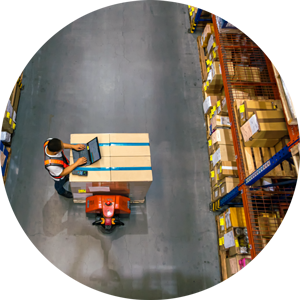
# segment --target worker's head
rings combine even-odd
[[[63,142],[60,140],[56,138],[54,138],[50,140],[48,144],[48,150],[55,153],[55,154],[63,150]]]

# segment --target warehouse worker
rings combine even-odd
[[[45,167],[55,182],[55,188],[59,195],[69,198],[73,198],[72,193],[64,189],[63,185],[69,180],[69,174],[77,167],[87,162],[87,159],[83,157],[79,158],[73,165],[69,165],[69,161],[66,157],[63,150],[66,149],[73,149],[77,151],[83,150],[86,147],[83,144],[73,145],[63,143],[62,141],[56,138],[49,138],[44,145],[44,163]]]

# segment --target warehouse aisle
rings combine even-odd
[[[208,288],[220,282],[216,228],[213,214],[208,211],[210,195],[209,169],[207,157],[206,135],[202,111],[201,82],[196,36],[186,33],[189,26],[186,5],[151,1],[122,4],[100,10],[81,18],[60,31],[37,52],[24,71],[25,90],[21,94],[16,131],[13,139],[11,163],[6,185],[7,193],[16,216],[29,238],[47,259],[68,275],[91,288],[121,297],[148,299],[170,298],[191,294]],[[116,230],[112,235],[103,236],[86,217],[84,205],[74,204],[68,199],[58,196],[54,189],[52,180],[45,170],[43,164],[43,144],[47,137],[57,137],[68,143],[71,133],[149,132],[150,136],[153,174],[154,179],[145,204],[134,206],[130,219],[125,220],[125,226]]]

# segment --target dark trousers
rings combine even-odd
[[[69,182],[69,175],[66,176],[62,179],[59,181],[55,181],[55,185],[54,183],[55,188],[58,193],[58,194],[62,195],[66,192],[67,192],[63,186],[68,180]]]

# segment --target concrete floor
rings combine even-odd
[[[7,193],[16,216],[25,232],[33,243],[49,261],[72,278],[96,290],[122,297],[146,299],[172,298],[191,294],[208,288],[220,282],[216,228],[213,214],[209,212],[210,193],[209,170],[204,119],[202,111],[201,78],[196,40],[196,36],[186,33],[189,26],[187,7],[181,4],[149,1],[120,4],[100,10],[85,16],[64,28],[46,43],[34,56],[24,71],[25,90],[21,94],[16,130],[12,145],[12,156],[6,186]],[[150,133],[153,174],[154,179],[145,204],[134,206],[130,219],[125,220],[125,226],[116,230],[112,235],[105,236],[98,231],[86,217],[84,205],[74,204],[71,200],[58,196],[53,187],[53,181],[43,167],[43,144],[47,137],[57,137],[68,143],[71,133],[134,132],[146,132]]]

